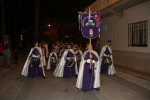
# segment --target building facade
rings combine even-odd
[[[109,39],[112,41],[112,45],[114,60],[115,67],[121,70],[125,70],[130,73],[135,73],[133,74],[139,75],[139,73],[141,73],[140,75],[150,75],[150,30],[150,5],[150,1],[148,0],[138,0],[135,2],[132,0],[107,0],[112,2],[106,2],[108,6],[102,7],[100,3],[103,1],[108,1],[106,0],[97,0],[96,2],[90,5],[91,11],[98,11],[102,12],[101,26],[101,30],[100,35],[101,33],[100,41],[96,40],[97,41],[95,47],[96,49],[99,42],[100,46],[100,50],[101,49],[103,45],[107,44],[107,40]],[[84,10],[88,12],[88,7]]]
[[[41,25],[41,31],[39,37],[41,41],[42,39],[47,41],[49,42],[53,42],[53,43],[57,41],[68,42],[72,42],[83,43],[85,42],[86,44],[87,39],[84,39],[81,32],[78,27],[78,23],[73,21],[67,21],[61,18],[49,18],[51,19],[46,19],[42,20]]]

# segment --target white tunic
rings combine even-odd
[[[75,54],[77,54],[79,52],[82,57],[82,51],[80,50],[76,50]],[[75,65],[77,68],[77,61]]]
[[[47,67],[47,69],[50,69],[51,67],[50,61],[51,57],[53,54],[54,53],[55,56],[57,61],[58,61],[58,58],[56,53],[54,52],[51,52],[49,56]]]
[[[92,54],[93,52],[94,56],[95,54],[98,59],[98,61],[93,63],[95,64],[95,78],[93,86],[94,85],[93,87],[95,88],[99,88],[100,86],[100,66],[99,57],[97,53],[97,52],[92,50]],[[76,84],[76,87],[80,89],[82,88],[83,75],[84,71],[84,65],[86,62],[86,60],[84,60],[85,55],[90,51],[85,51],[82,57],[80,65],[79,72]]]
[[[74,54],[74,51],[72,49],[68,50],[69,49],[65,50],[65,51],[62,56],[59,63],[58,64],[55,70],[53,75],[56,77],[63,77],[63,74],[66,61],[65,58],[69,50],[70,51]],[[75,69],[77,75],[78,73],[77,66],[75,66]],[[74,59],[76,59],[75,56]]]
[[[113,59],[112,55],[108,56],[110,55],[105,55],[104,53],[107,47],[108,47],[109,52],[112,54],[112,50],[110,46],[106,45],[104,46],[103,47],[100,54],[100,66],[102,64],[102,60],[103,60],[102,56],[106,56],[111,58],[112,62],[112,64],[113,65],[109,66],[108,70],[108,74],[112,75],[117,72],[115,70],[114,68]]]
[[[25,76],[29,75],[28,74],[28,70],[31,59],[29,59],[29,57],[34,49],[37,48],[39,51],[39,48],[35,47],[31,49],[27,58],[27,59],[25,63],[21,74]],[[41,67],[42,67],[44,76],[45,76],[44,68],[43,67],[43,63],[38,66]],[[41,59],[41,58],[40,57],[40,59]]]

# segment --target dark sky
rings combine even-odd
[[[34,25],[35,19],[35,1],[37,0],[4,0],[4,4],[5,10],[4,9],[5,15],[5,21],[6,33],[9,34],[14,34],[19,33],[22,28],[32,27]],[[39,5],[39,22],[41,19],[45,19],[53,17],[64,17],[66,20],[77,21],[78,11],[83,11],[84,8],[88,6],[93,2],[97,0],[40,0]]]

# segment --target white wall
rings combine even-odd
[[[106,17],[101,20],[101,30],[100,35],[101,33],[100,40],[100,47],[98,50],[97,46],[99,42],[98,39],[98,38],[92,40],[92,43],[94,47],[97,51],[100,50],[101,50],[102,46],[107,44],[107,41],[110,39],[112,41],[112,45],[111,45],[113,52],[114,63],[117,68],[118,65],[118,68],[130,69],[131,70],[126,70],[126,72],[130,71],[134,74],[139,73],[139,72],[144,73],[148,75],[150,75],[150,0],[148,1],[133,7],[124,10],[124,15],[123,17],[119,17],[115,15],[113,15]],[[145,21],[143,20],[148,20],[148,46],[146,47],[134,47],[128,46],[128,24],[136,22]],[[92,11],[100,11],[98,10],[104,8],[103,3],[99,4],[104,0],[97,0],[96,2],[90,5],[91,12]],[[103,25],[107,25],[107,30],[103,30]],[[84,10],[87,11],[88,11],[88,7]],[[97,41],[94,41],[95,40]]]
[[[130,8],[125,10],[124,12],[124,16],[123,17],[119,17],[115,15],[113,15],[103,18],[101,22],[101,30],[100,35],[101,33],[100,45],[102,46],[106,44],[108,39],[110,39],[112,42],[112,48],[113,50],[126,51],[137,52],[146,53],[150,53],[150,1],[148,1],[141,4]],[[128,47],[128,24],[141,21],[145,21],[143,20],[148,20],[148,47]],[[103,30],[102,27],[103,25],[107,25],[108,29],[107,30]]]
[[[113,55],[114,63],[115,65],[119,65],[120,67],[124,67],[137,70],[140,71],[150,73],[150,52],[149,54],[145,53],[129,52],[125,51],[121,51],[113,50]]]

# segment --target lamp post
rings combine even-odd
[[[39,26],[39,5],[40,1],[39,0],[35,0],[35,41],[38,41],[39,33],[39,29],[38,31],[39,27],[38,24]]]
[[[52,27],[50,26],[52,25],[48,24],[48,27]],[[50,35],[51,33],[51,28],[50,29]]]

